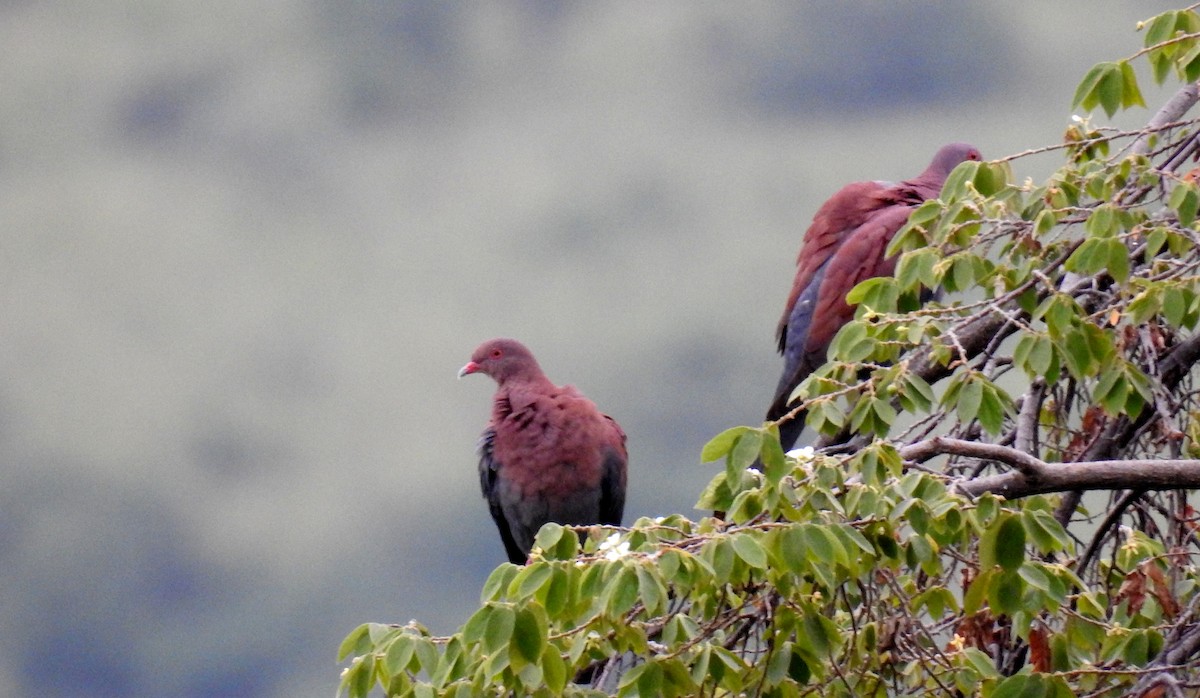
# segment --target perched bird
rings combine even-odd
[[[929,165],[918,177],[895,184],[875,181],[857,182],[844,186],[819,208],[805,234],[797,260],[797,273],[776,332],[778,348],[786,363],[766,418],[771,421],[779,420],[793,408],[789,399],[794,389],[810,374],[825,363],[828,346],[840,328],[853,318],[855,309],[844,301],[849,291],[864,279],[892,275],[897,260],[884,256],[891,239],[903,227],[912,211],[927,199],[937,197],[949,173],[961,162],[981,160],[979,150],[965,143],[953,143],[940,148]],[[780,439],[785,450],[791,449],[805,425],[802,414],[780,424]]]
[[[539,529],[548,521],[566,525],[621,524],[627,479],[626,437],[621,427],[572,386],[556,386],[546,377],[530,350],[514,339],[498,338],[482,343],[459,373],[459,377],[475,373],[487,374],[497,382],[490,419],[479,444],[479,470],[481,486],[511,563],[524,565]]]

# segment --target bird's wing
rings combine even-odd
[[[885,258],[886,247],[897,231],[904,225],[912,209],[906,206],[893,206],[877,212],[852,232],[817,272],[796,301],[788,318],[789,329],[784,350],[785,366],[767,415],[768,420],[777,420],[789,412],[790,395],[800,383],[825,362],[828,349],[833,337],[854,315],[854,307],[844,302],[848,292],[864,279],[892,275],[896,260]],[[798,436],[801,421],[797,420],[794,436]]]
[[[499,475],[500,463],[495,459],[494,448],[496,432],[494,428],[489,427],[482,434],[479,445],[479,471],[482,494],[488,504],[491,515],[497,526],[510,562],[514,564],[523,564],[528,556],[517,545],[502,507],[499,489]]]
[[[785,353],[789,334],[795,332],[790,320],[795,305],[802,294],[813,283],[813,278],[849,236],[876,211],[890,203],[888,193],[890,185],[884,182],[866,181],[850,183],[838,191],[819,208],[805,234],[797,259],[797,271],[781,318],[777,327],[776,338],[780,353]]]
[[[627,481],[627,452],[625,447],[626,435],[614,419],[603,414],[606,424],[610,426],[617,442],[606,449],[603,462],[600,485],[599,522],[608,525],[620,525],[622,521]]]
[[[822,364],[831,341],[838,331],[854,317],[855,307],[846,302],[846,296],[857,285],[867,279],[891,276],[895,269],[896,259],[886,257],[886,250],[893,237],[904,226],[913,209],[907,206],[893,206],[877,213],[855,231],[830,260],[828,268],[821,282],[810,330],[807,335],[805,349],[808,354],[818,355]]]
[[[786,342],[782,348],[785,363],[767,419],[776,420],[787,412],[787,406],[791,393],[800,382],[824,362],[824,356],[815,357],[807,349],[807,342],[818,297],[829,263],[828,259],[811,278],[807,287],[799,294],[791,308],[787,321],[788,330],[785,337]]]

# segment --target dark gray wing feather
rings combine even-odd
[[[527,561],[527,552],[522,551],[516,542],[502,508],[498,484],[500,464],[494,458],[495,429],[489,428],[483,432],[479,444],[479,471],[482,494],[488,504],[491,515],[496,524],[505,547],[510,563],[521,565]]]

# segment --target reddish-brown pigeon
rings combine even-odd
[[[778,420],[792,409],[789,398],[800,382],[824,363],[830,342],[840,328],[853,318],[854,308],[845,302],[846,294],[864,279],[892,275],[896,260],[884,257],[887,246],[915,208],[926,200],[938,196],[949,173],[961,162],[981,160],[981,153],[974,147],[964,143],[953,143],[940,148],[929,165],[918,177],[895,184],[873,181],[851,183],[837,192],[819,208],[805,234],[797,260],[797,273],[777,330],[778,349],[785,359],[785,366],[767,415],[767,420]],[[803,414],[780,424],[780,438],[785,451],[793,446],[804,426]]]
[[[624,507],[627,473],[626,436],[620,427],[572,386],[556,386],[546,377],[530,350],[514,339],[497,338],[480,345],[458,375],[485,373],[497,382],[491,417],[481,439],[479,469],[482,491],[502,538],[510,562],[525,564],[539,528],[548,521],[568,525],[620,525]]]

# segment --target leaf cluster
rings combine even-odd
[[[1184,171],[1197,151],[1196,122],[1181,119],[1196,98],[1189,83],[1144,129],[1123,132],[1076,119],[1059,147],[1065,163],[1042,183],[1016,181],[1012,167],[1022,156],[958,166],[937,199],[918,207],[890,245],[898,259],[894,277],[864,281],[847,298],[859,309],[829,347],[828,363],[798,386],[799,413],[820,437],[817,448],[783,453],[775,423],[726,429],[703,448],[702,461],[723,463],[696,506],[726,512],[725,517],[640,519],[628,528],[544,526],[528,565],[501,565],[486,581],[477,611],[451,635],[436,637],[421,625],[363,624],[344,640],[337,659],[347,662],[339,691],[358,698],[380,686],[389,696],[567,695],[678,696],[927,695],[1038,696],[1179,694],[1200,683],[1199,518],[1182,490],[1153,491],[1135,478],[1092,478],[1090,500],[1070,491],[1042,495],[1035,478],[1056,464],[1082,464],[1095,473],[1121,460],[1200,457],[1200,404],[1192,370],[1200,358],[1200,251],[1198,170]],[[1190,7],[1147,20],[1142,51],[1092,68],[1076,91],[1075,105],[1107,113],[1144,104],[1134,65],[1145,60],[1156,82],[1200,80],[1200,16]],[[1200,472],[1200,461],[1177,460],[1179,467]]]

